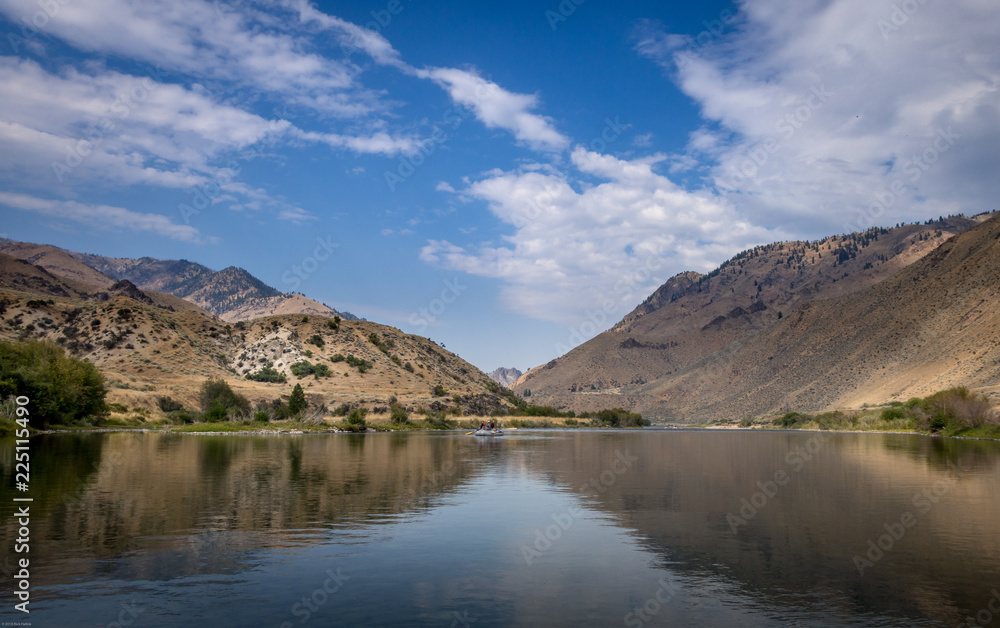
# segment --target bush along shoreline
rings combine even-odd
[[[251,401],[222,379],[205,379],[193,408],[168,395],[155,396],[155,408],[107,402],[108,387],[104,377],[92,363],[69,356],[61,346],[51,341],[13,342],[0,342],[0,437],[14,434],[18,426],[16,422],[17,396],[27,397],[32,405],[31,432],[132,430],[207,433],[252,432],[342,432],[474,429],[484,420],[498,419],[509,427],[594,427],[617,428],[641,427],[650,423],[637,414],[618,407],[579,415],[546,406],[533,406],[499,386],[489,389],[509,402],[510,408],[496,401],[487,404],[477,396],[451,395],[454,406],[436,400],[428,407],[407,408],[393,395],[384,406],[369,408],[357,403],[329,407],[314,396],[309,400],[298,382],[289,393],[270,400]],[[271,383],[284,383],[285,376],[268,365],[246,378]],[[316,366],[304,361],[292,366],[319,377]],[[434,397],[447,397],[447,391],[440,384],[434,388]],[[370,363],[358,363],[359,371]]]
[[[705,427],[734,427],[748,429],[788,429],[868,432],[913,433],[954,437],[994,439],[1000,440],[1000,408],[992,407],[988,397],[964,387],[956,387],[935,393],[925,398],[912,398],[905,402],[894,402],[874,407],[866,407],[856,410],[841,410],[818,413],[787,412],[773,417],[754,417],[709,423]]]

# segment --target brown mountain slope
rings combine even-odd
[[[338,326],[331,318],[298,314],[268,317],[231,326],[203,312],[165,310],[142,298],[147,295],[129,284],[133,298],[123,293],[102,301],[0,287],[0,340],[36,338],[57,341],[73,354],[93,362],[112,384],[108,402],[121,403],[153,416],[162,414],[155,403],[158,396],[169,395],[191,409],[197,409],[198,389],[207,378],[223,378],[252,401],[270,401],[289,394],[296,383],[301,383],[312,406],[360,405],[372,410],[387,407],[392,396],[411,409],[445,410],[455,408],[454,395],[461,395],[460,407],[464,414],[486,414],[506,403],[496,392],[499,388],[481,371],[427,339],[402,333],[397,329],[363,321],[341,321]],[[287,375],[286,383],[265,383],[246,380],[243,375],[259,371],[267,365]],[[302,360],[328,367],[329,376],[297,378],[290,366]],[[347,362],[347,356],[370,364],[365,372]],[[434,394],[439,385],[447,394]],[[13,261],[45,273],[43,269]]]
[[[736,416],[774,412],[789,408],[813,411],[910,398],[960,384],[994,393],[1000,391],[1000,215],[975,229],[955,237],[888,280],[858,293],[831,300],[810,302],[779,323],[671,377],[639,388],[633,399],[648,412],[662,416]]]
[[[623,386],[640,385],[686,367],[736,341],[769,326],[800,305],[816,299],[829,298],[866,288],[892,275],[934,249],[952,235],[970,229],[977,222],[963,218],[954,218],[925,225],[908,225],[891,229],[874,229],[864,233],[833,237],[817,242],[787,242],[758,247],[739,254],[708,275],[685,271],[669,280],[613,328],[548,364],[530,371],[515,384],[516,391],[531,391],[536,401],[568,403],[575,409],[586,409],[586,396],[565,394],[576,388],[577,393],[614,392]]]
[[[160,260],[148,257],[138,259],[112,258],[69,251],[52,246],[0,239],[0,252],[38,265],[59,277],[95,286],[109,288],[119,281],[127,280],[142,290],[176,296],[229,322],[248,320],[262,316],[295,313],[337,316],[347,320],[358,320],[353,314],[338,311],[301,295],[285,294],[267,285],[242,268],[232,267],[216,272],[204,266],[185,260]],[[170,305],[176,309],[187,307],[171,300]]]
[[[242,268],[229,267],[217,272],[202,265],[185,260],[161,260],[145,257],[139,259],[111,258],[96,255],[73,253],[79,259],[111,277],[130,280],[141,288],[173,294],[198,305],[229,322],[248,320],[262,316],[296,313],[336,316],[349,320],[358,320],[353,314],[338,311],[301,295],[284,294],[261,281]]]
[[[266,316],[288,314],[296,314],[319,315],[327,317],[341,316],[347,320],[358,320],[352,315],[345,316],[341,313],[323,304],[298,294],[283,294],[276,296],[257,299],[224,312],[221,318],[229,322],[247,321]]]
[[[67,297],[85,300],[106,301],[116,296],[124,296],[168,310],[206,312],[195,305],[172,295],[150,291],[139,290],[135,285],[125,280],[116,282],[106,277],[88,277],[100,281],[95,284],[81,282],[70,277],[87,276],[87,272],[68,272],[69,277],[58,274],[61,270],[79,263],[67,255],[59,249],[54,249],[34,258],[48,265],[35,264],[0,253],[0,287],[46,297]],[[98,274],[91,269],[92,274]]]
[[[85,284],[107,288],[117,281],[72,256],[69,252],[54,246],[21,242],[10,240],[0,240],[0,252],[41,267],[57,276]]]
[[[777,350],[744,358],[770,362],[776,381],[758,381],[771,393],[741,400],[728,398],[733,378],[739,379],[750,366],[736,353],[739,347],[748,346],[752,338],[767,337],[772,344],[785,341],[792,313],[833,297],[842,299],[865,291],[914,264],[951,233],[962,232],[979,222],[961,217],[927,225],[914,225],[831,238],[815,243],[781,243],[744,252],[706,277],[688,273],[672,279],[614,328],[546,366],[529,372],[514,387],[521,393],[531,389],[532,401],[562,405],[579,411],[621,404],[660,418],[687,419],[704,418],[704,412],[765,412],[788,405],[801,409],[816,409],[862,397],[794,394],[796,388],[787,388]],[[830,320],[830,337],[844,336],[843,326],[885,325],[876,319],[857,322],[845,314]],[[822,354],[822,350],[803,344],[797,349],[807,354]],[[850,385],[861,390],[858,382],[852,379]],[[877,392],[866,389],[862,396]]]

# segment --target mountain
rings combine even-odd
[[[509,368],[501,367],[490,373],[489,376],[492,380],[506,387],[510,387],[521,377],[522,373],[521,371],[515,368]]]
[[[1000,283],[990,243],[999,218],[985,215],[970,219],[960,217],[828,238],[819,242],[782,242],[744,251],[709,274],[685,273],[671,279],[613,328],[550,363],[527,372],[513,387],[521,394],[531,393],[533,402],[584,410],[620,405],[658,419],[687,420],[757,415],[787,409],[815,411],[905,398],[962,383],[991,390],[998,382],[990,338],[992,319],[988,308],[998,306],[994,287]],[[971,251],[967,259],[946,253],[956,247]],[[977,349],[968,343],[978,333],[985,345]],[[975,313],[975,323],[961,318]]]
[[[123,280],[117,282],[96,272],[92,269],[74,271],[74,264],[84,266],[60,250],[52,247],[53,251],[46,251],[42,257],[32,257],[37,261],[44,261],[49,267],[64,275],[54,273],[39,265],[0,253],[0,288],[23,292],[37,296],[52,297],[65,297],[83,300],[106,301],[116,296],[125,296],[144,303],[172,311],[195,311],[205,314],[209,314],[192,303],[169,294],[140,290],[130,282]],[[84,278],[96,283],[85,283],[71,277]]]
[[[105,288],[71,281],[27,262],[0,253],[0,340],[50,339],[64,346],[71,354],[94,363],[110,383],[109,401],[141,416],[162,416],[156,398],[167,395],[190,409],[198,409],[198,392],[205,379],[222,378],[253,402],[269,402],[289,394],[296,382],[302,385],[313,408],[324,404],[330,411],[345,404],[385,412],[394,398],[412,411],[434,412],[459,410],[464,415],[486,415],[511,404],[496,384],[477,368],[426,338],[406,334],[395,328],[364,321],[337,320],[328,316],[297,313],[268,316],[230,324],[177,297],[140,289],[125,279]],[[245,379],[268,367],[284,376],[285,383],[267,383]],[[171,300],[185,304],[185,308],[164,307]]]
[[[230,323],[275,314],[298,313],[338,316],[346,320],[358,320],[355,316],[347,312],[340,312],[301,295],[285,294],[267,285],[242,268],[229,267],[219,271],[214,271],[202,265],[185,260],[160,260],[148,257],[136,259],[106,257],[63,250],[53,246],[1,240],[0,252],[35,264],[58,276],[100,286],[111,286],[117,281],[126,280],[143,290],[171,294],[186,300]]]

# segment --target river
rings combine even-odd
[[[34,626],[472,626],[1000,626],[1000,443],[904,435],[649,429],[641,431],[514,431],[491,439],[450,432],[258,436],[125,433],[42,435],[31,440],[31,481],[26,494],[14,490],[14,442],[0,441],[3,579],[0,622],[25,621]],[[13,515],[15,497],[30,497],[30,553],[15,554],[20,525]],[[30,555],[30,615],[15,611],[18,559]]]

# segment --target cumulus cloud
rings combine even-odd
[[[687,192],[654,169],[662,157],[625,160],[576,147],[571,154],[572,167],[565,172],[529,164],[513,171],[494,171],[475,181],[460,193],[486,202],[492,213],[515,231],[498,242],[485,242],[466,247],[444,240],[430,240],[421,253],[421,260],[438,266],[503,280],[502,296],[507,307],[538,319],[578,325],[592,310],[604,311],[609,325],[617,320],[669,277],[686,269],[708,271],[721,259],[748,245],[780,236],[780,231],[769,231],[748,222],[727,202],[709,192]],[[601,181],[595,185],[582,185],[583,179]]]
[[[16,193],[0,192],[0,205],[19,210],[31,212],[54,218],[74,221],[95,229],[137,232],[148,232],[179,241],[194,243],[201,243],[215,240],[203,238],[197,229],[190,226],[176,224],[164,215],[140,213],[120,207],[47,199]]]
[[[615,311],[608,325],[676,271],[707,271],[743,247],[778,239],[815,237],[958,212],[970,214],[993,208],[1000,189],[995,173],[1000,165],[1000,33],[988,2],[962,0],[947,4],[854,0],[762,0],[741,4],[739,14],[728,16],[724,28],[693,37],[674,34],[651,22],[640,23],[636,33],[636,53],[655,60],[700,109],[703,121],[682,153],[627,160],[575,147],[569,168],[539,163],[485,174],[459,192],[463,198],[483,200],[496,217],[513,229],[500,240],[470,244],[431,239],[420,254],[424,262],[503,280],[506,306],[536,318],[573,323],[586,310]],[[537,103],[529,95],[498,98],[483,116],[497,126],[514,130],[518,112],[530,112]],[[488,81],[462,71],[447,70],[431,76],[462,102]],[[708,168],[710,176],[705,189],[680,188],[664,174]],[[563,139],[544,118],[535,126],[534,145],[559,148]],[[649,262],[656,271],[641,272]]]
[[[647,23],[640,26],[635,50],[663,65],[669,75],[700,107],[706,126],[692,133],[689,152],[712,165],[715,186],[758,224],[783,225],[800,234],[817,235],[958,212],[973,213],[993,208],[1000,184],[990,173],[1000,167],[1000,155],[995,150],[1000,134],[1000,40],[994,7],[977,0],[937,3],[852,0],[765,0],[742,4],[737,28],[696,46]]]

